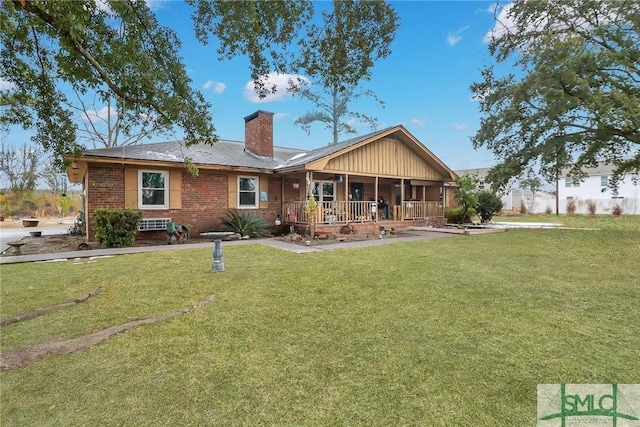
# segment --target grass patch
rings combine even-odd
[[[67,356],[49,358],[19,371],[0,372],[2,384],[1,414],[4,425],[406,425],[455,426],[536,425],[536,385],[542,383],[635,383],[640,369],[640,330],[638,254],[640,250],[640,223],[607,225],[600,231],[566,230],[523,230],[297,255],[258,245],[225,247],[225,272],[211,273],[211,250],[199,249],[120,256],[82,265],[63,263],[2,266],[2,317],[65,301],[101,285],[105,291],[85,303],[2,329],[1,350],[59,337],[70,338],[138,318],[157,315],[216,294],[215,302],[187,315],[131,330],[97,347]]]

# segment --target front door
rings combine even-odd
[[[350,184],[350,191],[349,195],[351,201],[363,201],[364,185],[363,183],[357,183],[353,182],[351,183]]]

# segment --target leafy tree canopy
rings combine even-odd
[[[614,185],[625,173],[637,173],[640,169],[640,5],[636,0],[561,0],[533,1],[517,0],[503,8],[496,21],[489,49],[498,63],[514,64],[522,72],[499,76],[491,66],[482,71],[483,82],[472,84],[471,90],[479,98],[482,117],[480,130],[472,139],[474,147],[485,147],[491,150],[501,162],[491,170],[487,179],[497,186],[504,186],[510,178],[526,174],[533,168],[549,181],[555,180],[560,170],[569,169],[571,176],[580,177],[582,168],[605,162],[615,165]]]
[[[197,141],[212,143],[216,139],[210,115],[202,94],[189,88],[191,81],[178,54],[180,43],[174,32],[159,25],[156,18],[143,1],[88,0],[73,1],[3,0],[0,9],[1,44],[0,75],[15,85],[14,90],[2,94],[0,104],[6,108],[2,120],[4,124],[16,124],[35,129],[34,141],[53,154],[58,164],[62,164],[63,154],[79,153],[82,147],[77,141],[73,117],[65,89],[70,87],[82,95],[91,92],[97,93],[105,100],[112,96],[116,97],[129,124],[140,124],[152,115],[155,121],[169,127],[177,126],[184,131],[187,144]]]
[[[344,1],[334,0],[332,12],[324,12],[322,26],[315,24],[308,26],[306,37],[299,41],[300,55],[295,63],[298,71],[310,80],[298,81],[291,90],[312,103],[319,109],[306,113],[295,122],[309,133],[312,122],[319,122],[332,131],[333,143],[337,142],[339,133],[354,133],[355,130],[346,119],[355,119],[365,122],[375,129],[376,119],[365,114],[350,110],[348,104],[363,96],[372,97],[378,104],[384,105],[372,91],[359,89],[360,82],[370,80],[371,70],[377,60],[385,58],[391,54],[390,46],[394,39],[399,19],[392,6],[383,1]]]
[[[210,106],[199,91],[190,88],[191,81],[178,54],[180,42],[174,31],[160,25],[144,1],[126,0],[72,1],[3,0],[0,9],[1,45],[0,76],[14,85],[13,91],[0,93],[0,104],[3,108],[2,124],[15,124],[35,130],[34,142],[53,154],[58,166],[62,166],[64,154],[81,154],[83,133],[78,136],[74,120],[78,113],[76,96],[96,95],[101,102],[117,106],[116,131],[126,135],[122,140],[139,135],[140,130],[168,131],[177,127],[184,132],[187,146],[196,142],[214,143],[217,139],[209,110]],[[224,59],[246,54],[250,59],[251,71],[263,96],[272,89],[261,85],[260,76],[291,63],[286,57],[286,44],[312,15],[312,3],[307,1],[249,2],[189,1],[196,8],[193,17],[197,37],[205,43],[211,34],[219,39],[218,51]],[[71,101],[67,94],[75,94]]]
[[[300,34],[300,30],[306,25],[313,15],[313,2],[306,0],[254,1],[185,0],[196,9],[193,16],[196,36],[201,43],[206,44],[210,43],[210,36],[214,36],[219,42],[217,49],[220,59],[229,59],[239,56],[247,56],[250,62],[251,74],[257,93],[262,97],[275,91],[275,87],[267,85],[267,76],[272,72],[289,73],[294,60],[296,49],[292,49]]]

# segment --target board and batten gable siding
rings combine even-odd
[[[125,208],[139,209],[138,189],[139,179],[139,168],[126,168],[124,176],[125,198]],[[169,209],[182,209],[182,172],[178,170],[169,170]],[[146,168],[143,170],[156,170],[152,169]]]
[[[403,143],[390,138],[384,138],[331,159],[327,163],[324,170],[329,171],[369,174],[390,177],[412,177],[422,179],[442,180],[444,177],[422,157]]]

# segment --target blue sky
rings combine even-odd
[[[371,81],[364,83],[363,88],[372,90],[386,103],[385,108],[380,107],[372,101],[364,99],[351,108],[378,118],[380,128],[401,124],[453,170],[493,166],[495,162],[493,155],[485,150],[474,150],[469,138],[479,127],[478,103],[473,100],[469,87],[473,81],[479,81],[481,67],[495,63],[488,53],[486,36],[493,26],[494,16],[493,9],[494,1],[413,1],[391,2],[400,17],[400,24],[392,49],[393,53],[374,67]],[[311,149],[326,145],[331,139],[330,131],[319,124],[312,125],[310,136],[293,124],[294,120],[312,107],[308,102],[280,93],[259,102],[247,88],[251,86],[248,62],[244,57],[230,61],[219,61],[213,45],[202,46],[195,40],[190,8],[179,1],[148,0],[161,24],[169,26],[177,32],[183,44],[181,51],[186,67],[195,87],[201,91],[212,105],[211,111],[218,136],[222,139],[244,140],[244,117],[259,109],[274,112],[274,143],[279,146]],[[13,129],[6,137],[9,144],[24,141],[24,133]],[[371,128],[355,123],[358,134],[369,133]],[[320,8],[330,4],[318,2],[315,7]],[[340,139],[348,139],[353,135],[342,135]]]

